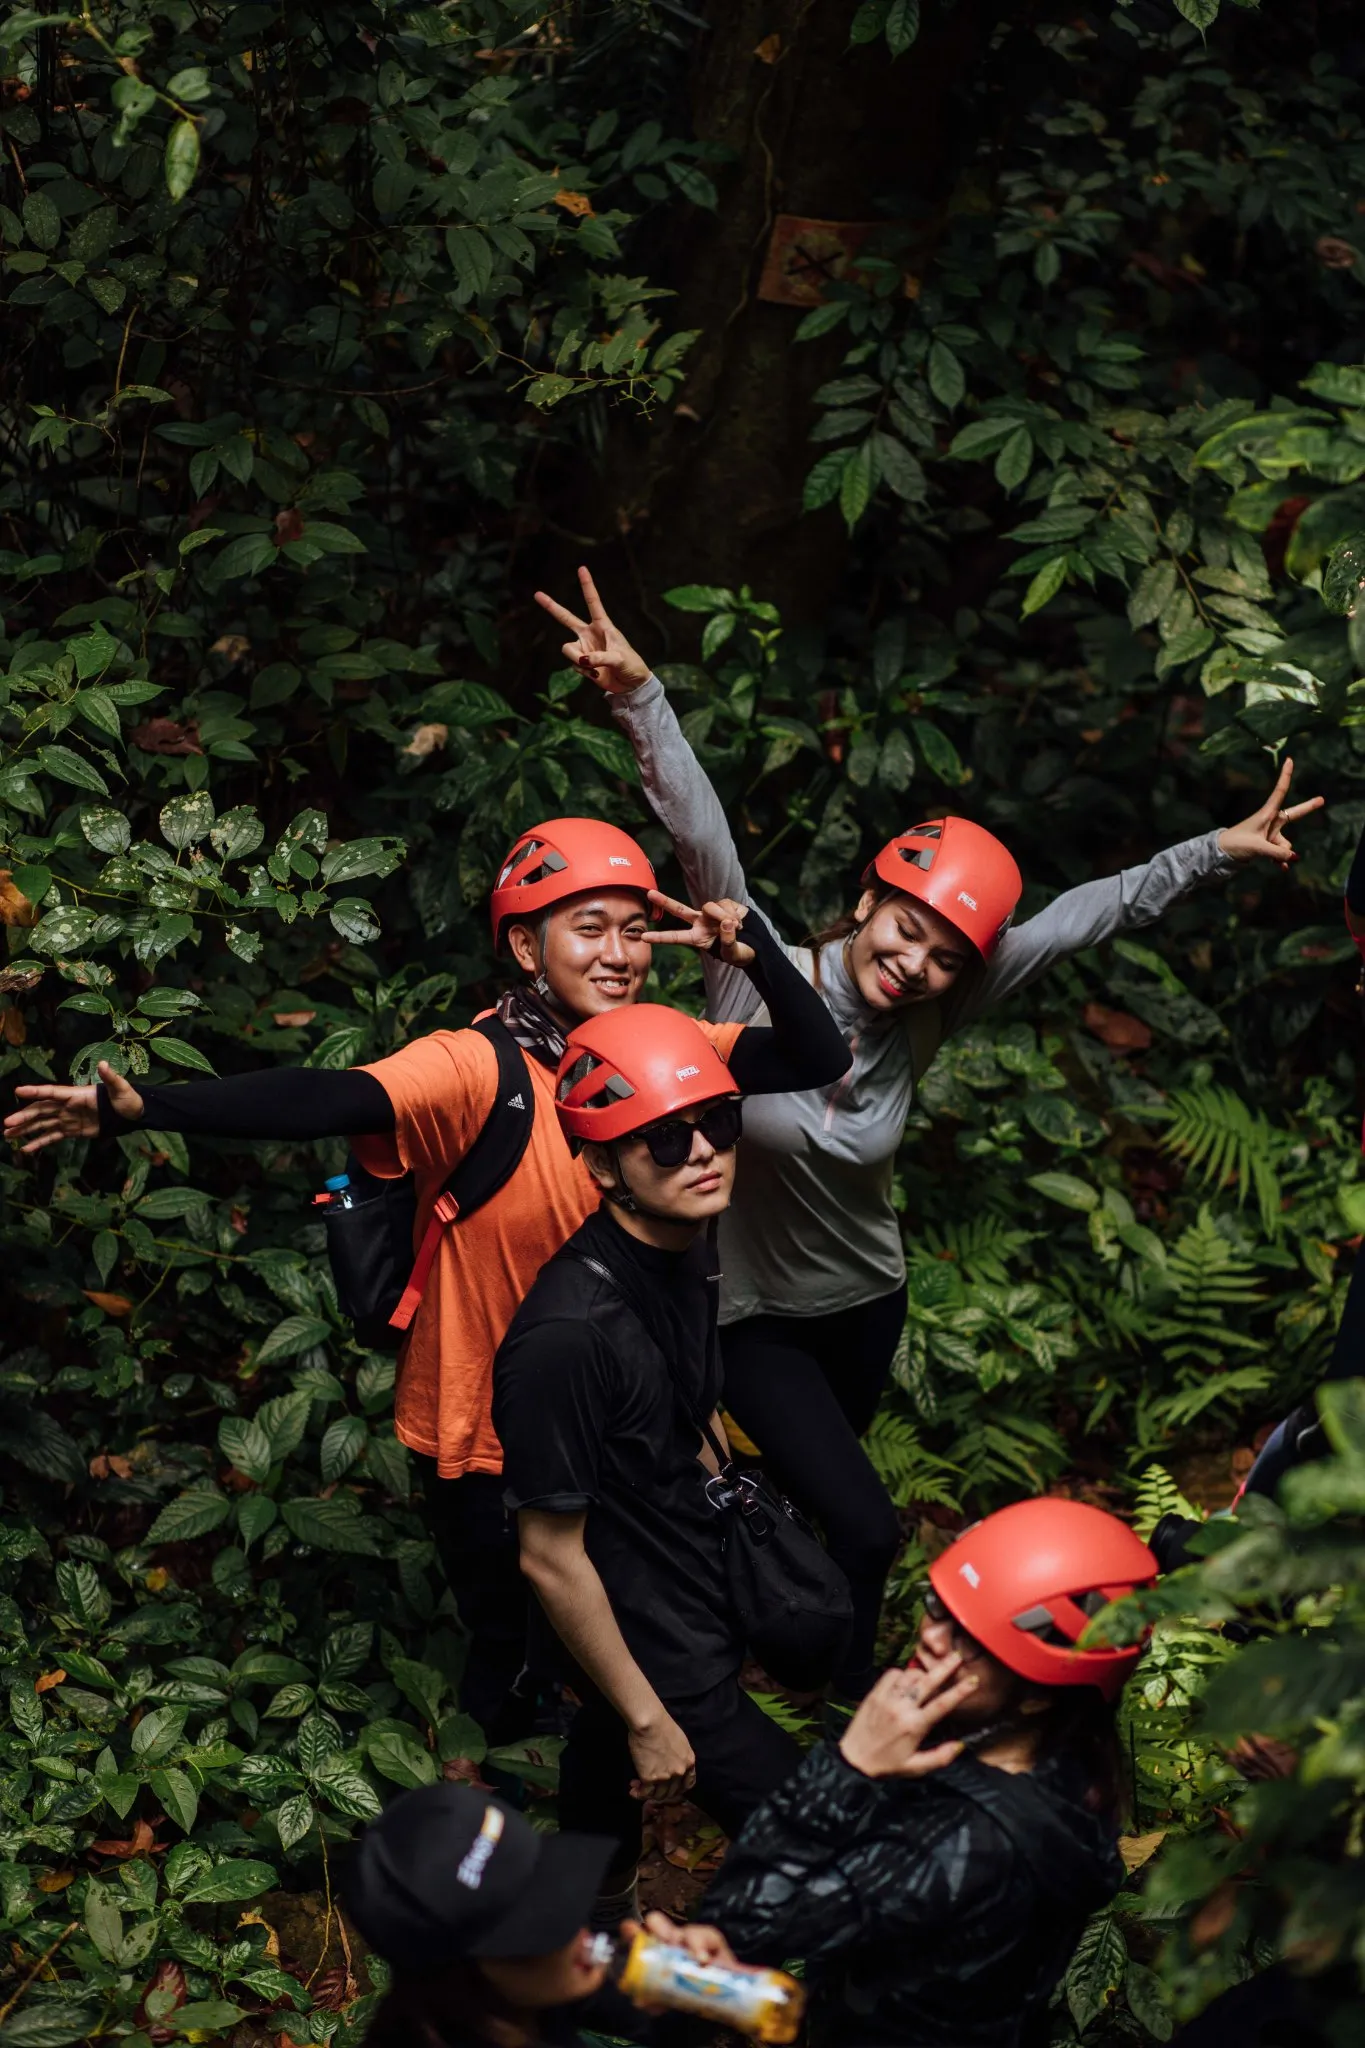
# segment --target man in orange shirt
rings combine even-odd
[[[647,980],[654,943],[685,943],[747,968],[771,1007],[771,1026],[703,1025],[741,1082],[755,1059],[772,1087],[811,1088],[836,1080],[848,1064],[848,1049],[818,998],[761,929],[739,938],[744,906],[715,902],[695,911],[660,894],[644,849],[620,829],[597,820],[559,818],[522,833],[501,868],[491,901],[494,946],[508,951],[526,979],[503,996],[496,1013],[526,1055],[535,1111],[527,1149],[501,1190],[467,1218],[443,1230],[423,1296],[400,1356],[394,1429],[419,1461],[431,1531],[470,1641],[461,1700],[494,1740],[511,1740],[529,1724],[527,1704],[512,1695],[523,1662],[526,1598],[513,1530],[502,1502],[502,1452],[491,1423],[492,1360],[513,1314],[542,1266],[597,1206],[597,1191],[560,1132],[553,1099],[556,1067],[572,1024],[637,1001]],[[413,1174],[416,1196],[415,1246],[422,1244],[440,1190],[482,1128],[494,1103],[498,1057],[483,1034],[466,1029],[427,1034],[373,1066],[337,1072],[306,1068],[269,1069],[229,1079],[135,1086],[104,1063],[98,1087],[31,1086],[15,1091],[24,1105],[6,1120],[6,1135],[30,1152],[69,1137],[112,1136],[146,1118],[155,1128],[246,1139],[347,1136],[362,1167],[381,1179]],[[680,931],[650,932],[650,905],[690,920]]]

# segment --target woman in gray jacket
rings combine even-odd
[[[859,1441],[885,1387],[905,1316],[905,1258],[891,1195],[894,1161],[917,1085],[942,1040],[1064,958],[1124,930],[1150,924],[1205,879],[1225,877],[1257,855],[1285,865],[1295,857],[1284,827],[1321,804],[1321,797],[1284,808],[1293,766],[1287,759],[1267,802],[1242,823],[1167,848],[1151,861],[1065,892],[1034,918],[1010,924],[1022,883],[1011,855],[993,835],[963,818],[938,819],[896,837],[869,866],[854,910],[806,946],[785,948],[823,996],[854,1054],[850,1071],[831,1087],[746,1104],[746,1144],[731,1209],[721,1224],[724,1403],[789,1495],[817,1521],[853,1589],[856,1626],[837,1690],[860,1699],[875,1679],[875,1636],[883,1584],[900,1541],[896,1513]],[[749,889],[724,811],[652,671],[609,620],[587,570],[579,569],[586,619],[538,591],[537,600],[571,635],[564,656],[613,697],[613,714],[632,742],[649,802],[672,838],[693,901],[733,897],[767,917]],[[710,1019],[749,1021],[760,999],[746,977],[708,955],[703,962]]]

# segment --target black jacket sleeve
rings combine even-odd
[[[848,1071],[853,1056],[825,1002],[789,958],[762,917],[755,914],[745,919],[742,937],[754,950],[755,960],[743,969],[763,997],[771,1020],[770,1026],[746,1026],[737,1040],[727,1063],[742,1093],[800,1092],[832,1084]]]
[[[394,1110],[385,1089],[373,1076],[358,1069],[337,1071],[303,1068],[279,1068],[231,1078],[138,1086],[145,1105],[142,1127],[240,1139],[300,1139],[385,1133],[394,1129]],[[101,1136],[113,1136],[139,1127],[115,1115],[102,1083],[97,1090]]]
[[[833,1744],[822,1744],[751,1816],[705,1897],[705,1917],[720,1927],[744,1961],[777,1963],[798,1954],[813,1962],[842,1954],[891,1932],[904,1937],[933,1927],[962,1905],[962,1888],[952,1866],[963,1861],[954,1834],[939,1842],[931,1825],[907,1870],[907,1844],[881,1825],[884,1790],[848,1764]]]

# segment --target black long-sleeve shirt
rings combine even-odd
[[[143,1123],[153,1128],[241,1139],[300,1139],[377,1134],[393,1130],[395,1112],[382,1083],[360,1068],[337,1071],[290,1066],[235,1077],[139,1086],[144,1103]],[[727,1062],[741,1093],[777,1093],[826,1086],[841,1077],[851,1061],[847,1044],[824,1003],[790,961],[761,917],[747,919],[743,935],[756,957],[745,969],[769,1009],[770,1027],[749,1026],[739,1036]],[[552,1067],[558,1058],[558,1037],[554,1032],[538,1044],[533,1033],[522,1038],[523,1048]],[[100,1087],[101,1133],[110,1136],[125,1127]]]

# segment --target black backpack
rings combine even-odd
[[[366,1348],[397,1350],[416,1314],[445,1228],[475,1212],[502,1189],[517,1168],[529,1142],[535,1115],[535,1095],[523,1050],[499,1018],[490,1015],[470,1027],[487,1038],[497,1057],[498,1073],[494,1103],[474,1143],[444,1183],[415,1261],[412,1248],[417,1203],[412,1175],[383,1180],[368,1173],[352,1154],[347,1160],[351,1205],[321,1197],[329,1257],[341,1311],[352,1321],[357,1338]]]

